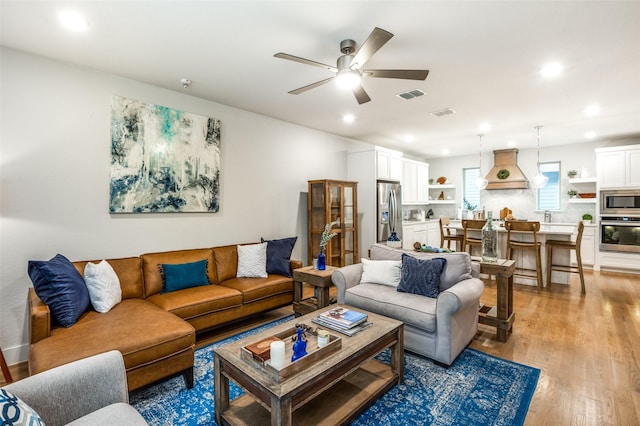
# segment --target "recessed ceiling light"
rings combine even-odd
[[[600,108],[599,105],[595,104],[593,104],[586,107],[585,107],[584,111],[585,115],[589,116],[593,116],[598,114],[600,112]]]
[[[342,118],[345,123],[350,123],[354,122],[355,118],[353,114],[347,114],[343,115],[343,118]]]
[[[545,77],[554,77],[558,76],[562,72],[564,68],[562,64],[553,62],[555,63],[549,63],[543,66],[541,70],[540,69],[541,74]]]
[[[586,133],[585,136],[587,139],[592,139],[596,138],[597,134],[593,131],[590,131]]]
[[[518,143],[514,140],[511,140],[507,141],[507,146],[510,147],[515,147],[517,144]]]
[[[486,132],[490,130],[491,128],[491,127],[490,123],[485,122],[480,125],[478,129],[481,132]]]
[[[404,141],[407,143],[413,143],[415,141],[415,137],[412,135],[407,135],[404,137]]]
[[[76,11],[63,11],[58,13],[58,17],[63,26],[69,30],[76,32],[81,32],[85,31],[89,28],[89,24],[87,20],[81,15]]]
[[[441,154],[445,156],[449,155],[450,152],[449,149],[442,149],[441,152]]]

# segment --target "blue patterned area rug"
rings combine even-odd
[[[431,360],[409,353],[405,353],[405,377],[403,383],[395,386],[352,423],[355,425],[397,425],[402,424],[425,425],[522,425],[538,381],[540,370],[498,358],[467,347],[448,370],[434,364]],[[195,351],[194,388],[186,390],[182,377],[173,378],[157,385],[131,394],[131,403],[151,425],[214,425],[213,348],[253,334],[293,318],[292,316],[262,326]],[[233,400],[244,392],[231,381],[230,395]],[[376,357],[388,363],[390,355],[388,350]]]

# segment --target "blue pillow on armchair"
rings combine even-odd
[[[446,259],[442,258],[424,259],[419,259],[403,253],[402,260],[401,279],[396,291],[416,294],[433,298],[437,298],[440,291],[440,276],[446,264]]]
[[[266,269],[268,274],[279,274],[287,277],[291,277],[290,262],[292,251],[297,240],[297,236],[288,238],[273,240],[265,240],[261,238],[261,242],[267,242],[267,260]]]
[[[48,306],[55,320],[64,327],[71,327],[90,306],[89,293],[82,276],[69,260],[60,253],[48,261],[28,261],[28,273],[33,283],[36,294]]]

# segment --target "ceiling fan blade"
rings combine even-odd
[[[364,89],[361,85],[360,85],[353,89],[353,92],[359,104],[362,104],[370,101],[371,99]]]
[[[273,56],[275,57],[301,63],[318,67],[323,68],[329,70],[333,72],[337,72],[338,70],[336,67],[329,65],[310,60],[298,57],[284,53],[278,53]]]
[[[370,58],[376,52],[394,36],[393,34],[377,27],[376,26],[364,43],[363,43],[351,62],[350,69],[360,69]]]
[[[429,74],[429,70],[363,70],[364,74],[370,77],[381,78],[393,78],[400,79],[421,80],[425,80]]]
[[[330,81],[335,79],[335,77],[329,77],[331,78],[324,79],[308,85],[288,92],[290,94],[292,94],[297,95],[309,90],[327,83]]]

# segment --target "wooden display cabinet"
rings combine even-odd
[[[326,257],[326,265],[341,267],[359,262],[358,247],[357,210],[357,182],[330,180],[310,180],[308,184],[308,238],[309,246],[308,253],[310,261],[319,256],[321,236],[327,223],[336,221],[339,223],[331,228],[331,232],[336,232],[338,235],[330,240],[325,251]]]

